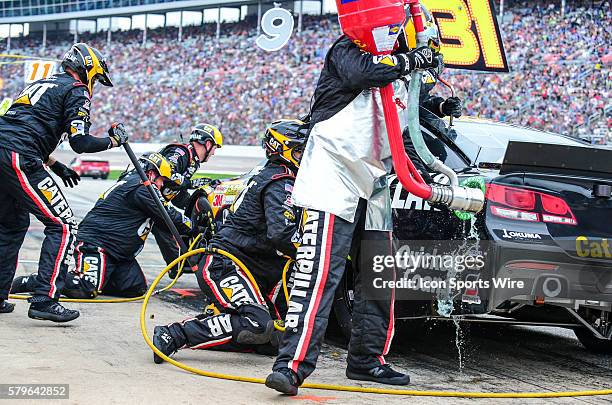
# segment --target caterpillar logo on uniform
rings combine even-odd
[[[218,316],[212,317],[207,320],[208,327],[210,332],[214,337],[219,336],[223,334],[232,334],[232,327],[230,319],[230,314],[223,314]]]
[[[317,232],[319,221],[319,211],[305,210],[302,225],[303,229],[301,245],[297,248],[296,259],[297,266],[295,271],[288,310],[285,320],[286,327],[297,328],[299,317],[303,310],[303,305],[294,301],[293,297],[306,297],[307,292],[303,289],[308,289],[313,278],[314,258],[316,253],[317,237]]]
[[[46,177],[37,186],[50,204],[55,212],[59,217],[64,219],[68,222],[77,222],[69,220],[73,218],[73,213],[56,184],[50,177]]]
[[[233,275],[222,280],[219,284],[223,289],[226,294],[233,304],[239,305],[251,303],[251,299],[243,284],[242,284],[237,276]],[[226,289],[231,290],[226,292]]]
[[[98,288],[99,287],[100,273],[100,262],[98,257],[94,256],[86,256],[83,260],[83,266],[84,278]]]

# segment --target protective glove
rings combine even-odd
[[[59,177],[62,179],[66,187],[72,188],[77,185],[80,180],[79,174],[65,165],[58,161],[55,161],[49,168]]]
[[[221,183],[220,181],[216,179],[206,178],[197,178],[195,179],[191,179],[190,181],[189,188],[194,189],[195,189],[208,185],[213,188],[214,188]]]
[[[463,106],[462,104],[462,100],[457,97],[450,97],[443,102],[440,106],[440,111],[446,116],[451,116],[451,115],[455,118],[459,118],[462,114],[462,110]]]
[[[113,123],[109,129],[108,134],[112,141],[114,147],[118,147],[124,144],[128,141],[128,135],[126,129],[122,123]]]
[[[402,53],[398,55],[398,56],[403,58],[405,63],[404,66],[404,75],[411,73],[414,69],[422,69],[435,68],[439,65],[439,60],[436,56],[435,52],[430,48],[426,46],[423,46],[407,53]]]

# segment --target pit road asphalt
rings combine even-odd
[[[210,379],[190,374],[167,364],[155,365],[138,327],[139,303],[111,304],[66,304],[71,308],[81,310],[81,318],[65,325],[30,320],[27,316],[28,304],[17,300],[15,313],[0,315],[0,359],[2,384],[47,383],[70,384],[70,400],[44,400],[45,404],[61,403],[138,404],[246,404],[313,403],[334,404],[353,403],[362,404],[387,403],[391,404],[532,403],[568,403],[609,404],[612,397],[590,397],[544,400],[508,400],[405,397],[312,390],[302,389],[298,398],[283,397],[260,385]],[[546,327],[504,326],[492,325],[473,327],[462,326],[460,336],[461,368],[456,341],[457,330],[451,322],[435,325],[402,324],[398,329],[391,355],[386,359],[396,367],[411,374],[412,382],[408,389],[499,392],[504,391],[557,391],[612,388],[612,356],[596,355],[585,350],[569,330]],[[217,372],[265,378],[272,366],[273,356],[182,350],[175,357],[189,365]],[[150,301],[148,328],[197,315],[202,306],[201,296],[194,277],[188,274],[180,279],[175,290]],[[344,377],[346,351],[342,344],[335,341],[324,344],[317,369],[309,381],[332,384],[355,385]],[[63,189],[75,214],[81,220],[96,199],[113,182],[85,179],[74,189]],[[150,282],[164,266],[152,236],[138,258]],[[42,225],[32,217],[32,223],[20,255],[20,261],[37,260],[43,233]],[[36,271],[36,264],[23,263],[18,267],[18,276]],[[20,404],[41,402],[33,400],[19,400]],[[358,385],[372,387],[376,384],[363,383]]]

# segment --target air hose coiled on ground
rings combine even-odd
[[[429,391],[394,389],[309,383],[305,383],[300,388],[305,388],[334,391],[412,396],[447,397],[480,398],[550,398],[607,395],[612,395],[612,389],[575,391],[545,392],[472,392],[450,391]],[[261,378],[224,374],[202,370],[182,363],[165,355],[155,348],[147,332],[146,313],[149,300],[154,293],[157,285],[168,271],[183,259],[196,254],[217,254],[227,257],[235,263],[256,286],[254,278],[243,263],[233,255],[220,249],[212,248],[201,248],[186,253],[180,256],[167,266],[154,280],[145,295],[140,312],[140,326],[143,337],[148,346],[160,357],[167,362],[183,370],[206,377],[250,383],[264,384],[265,380]]]

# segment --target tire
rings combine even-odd
[[[595,353],[612,354],[612,340],[598,339],[593,333],[586,329],[582,328],[580,329],[574,329],[574,333],[582,345],[588,350]]]
[[[109,175],[110,174],[105,174],[101,176],[101,179],[106,180],[108,179]]]

